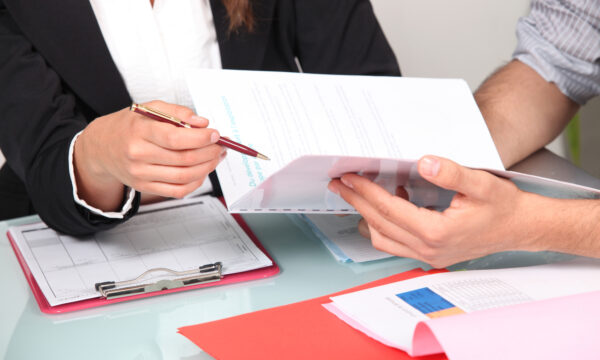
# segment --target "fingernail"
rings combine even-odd
[[[338,195],[340,194],[339,190],[336,185],[332,184],[334,183],[329,183],[328,188],[330,191]]]
[[[364,237],[368,239],[370,238],[370,230],[366,221],[363,220],[358,223],[358,230],[360,234]]]
[[[440,167],[440,163],[438,159],[433,158],[429,157],[425,157],[420,161],[420,166],[421,174],[426,176],[433,177],[437,176],[439,172]]]
[[[353,184],[348,180],[346,179],[348,178],[342,177],[341,180],[342,183],[346,186],[352,189],[353,188]]]
[[[218,133],[217,132],[213,132],[210,139],[212,143],[216,143],[219,139],[220,137]]]
[[[208,120],[199,116],[195,115],[193,115],[192,118],[192,120],[199,123],[200,125],[198,126],[202,126],[204,127],[208,126]]]
[[[220,160],[223,160],[227,155],[227,151],[223,151],[220,156]]]

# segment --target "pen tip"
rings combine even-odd
[[[258,158],[265,160],[270,160],[270,158],[260,153],[258,153],[257,155],[257,159]]]

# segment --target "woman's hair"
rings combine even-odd
[[[228,14],[229,20],[229,32],[237,31],[241,27],[245,27],[249,32],[253,31],[255,24],[255,20],[253,14],[252,7],[250,3],[253,0],[222,0],[225,6]]]

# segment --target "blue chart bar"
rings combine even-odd
[[[462,313],[464,312],[429,288],[423,288],[401,293],[395,295],[422,313],[430,317],[437,317]]]

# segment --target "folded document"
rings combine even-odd
[[[410,201],[419,206],[445,208],[449,203],[454,193],[436,188],[418,176],[415,161],[428,154],[446,157],[468,167],[486,169],[499,176],[510,178],[525,190],[556,197],[577,198],[598,198],[600,191],[571,184],[505,171],[490,134],[466,83],[458,79],[430,79],[366,76],[327,75],[226,70],[193,70],[187,79],[197,113],[207,117],[222,133],[271,157],[269,162],[233,152],[216,168],[229,212],[355,213],[354,209],[337,195],[326,190],[329,181],[346,173],[358,173],[368,176],[392,193],[401,185],[408,191]]]
[[[597,356],[599,348],[594,337],[600,331],[598,303],[600,299],[600,262],[590,260],[510,269],[463,271],[431,275],[393,283],[331,298],[332,302],[323,306],[353,327],[386,345],[406,351],[413,357],[443,352],[451,359],[505,359],[528,358],[561,359],[566,358],[591,359]]]
[[[413,161],[428,153],[447,157],[467,166],[504,170],[487,127],[465,81],[456,79],[423,79],[394,77],[327,75],[225,70],[195,70],[188,75],[188,83],[197,113],[208,118],[222,134],[251,147],[270,157],[272,161],[265,161],[232,152],[216,169],[228,208],[232,212],[251,212],[342,213],[355,211],[346,202],[327,190],[329,180],[348,172],[379,174],[376,181],[390,188],[405,184],[413,171]]]

